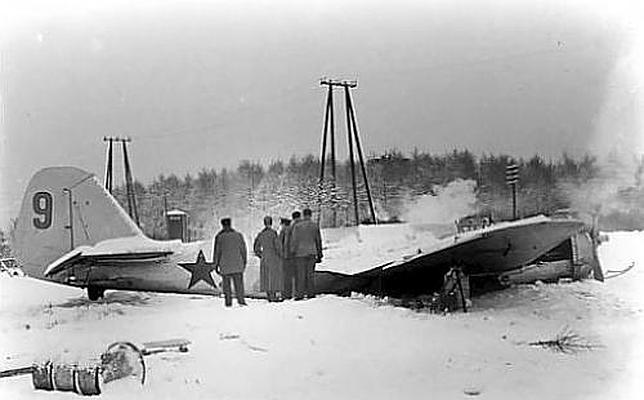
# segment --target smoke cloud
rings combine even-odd
[[[601,228],[611,230],[620,229],[635,229],[644,225],[644,188],[642,184],[644,168],[644,157],[639,158],[634,155],[628,156],[614,153],[601,163],[597,176],[582,184],[567,182],[560,184],[559,188],[567,197],[573,210],[580,212],[580,216],[590,222],[593,215],[599,217]]]
[[[402,219],[407,222],[411,223],[432,224],[450,224],[462,217],[476,212],[476,182],[472,180],[465,180],[459,179],[449,183],[445,186],[434,186],[433,190],[436,195],[428,194],[408,199],[404,207],[405,211],[402,214]]]

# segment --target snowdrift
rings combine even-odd
[[[91,303],[80,290],[25,278],[0,277],[0,368],[6,369],[48,359],[84,363],[92,362],[111,342],[126,340],[137,343],[185,336],[193,342],[189,353],[148,356],[149,380],[143,387],[124,382],[105,385],[102,399],[271,399],[360,399],[423,398],[458,399],[476,396],[482,399],[632,399],[644,389],[641,374],[644,370],[644,299],[641,288],[644,284],[644,232],[612,233],[609,241],[600,246],[600,256],[605,270],[621,269],[634,260],[637,266],[626,274],[602,283],[591,281],[564,284],[520,286],[480,297],[469,314],[434,315],[393,306],[374,298],[362,296],[343,298],[330,295],[302,302],[269,303],[251,299],[247,308],[224,309],[222,299],[212,297],[122,292],[108,292],[104,301]],[[391,246],[396,251],[407,251],[394,235],[420,235],[411,228],[368,227],[329,239],[329,261],[350,257],[386,255]],[[530,341],[552,339],[565,325],[598,347],[570,355],[528,345]],[[34,391],[29,377],[0,379],[0,397],[15,399],[77,399],[75,394]],[[382,245],[362,245],[370,234]]]

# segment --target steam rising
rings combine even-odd
[[[594,178],[583,184],[569,182],[560,185],[561,190],[567,195],[572,208],[584,213],[597,215],[601,218],[619,213],[623,216],[619,221],[613,221],[612,228],[628,229],[623,223],[635,227],[644,222],[644,189],[642,183],[644,164],[644,79],[644,29],[641,24],[642,11],[618,2],[614,8],[625,29],[627,39],[622,54],[614,66],[606,86],[604,102],[597,115],[591,148],[595,154],[599,155],[599,171]]]
[[[614,153],[601,164],[597,176],[582,184],[568,182],[560,184],[560,188],[566,195],[569,200],[572,209],[581,213],[582,218],[588,219],[593,216],[597,216],[605,221],[603,229],[628,229],[638,226],[644,219],[642,212],[644,208],[644,192],[642,184],[644,165],[644,158],[639,159],[634,156],[628,157],[621,157]],[[622,216],[620,220],[606,221],[612,214],[613,219],[618,215]]]
[[[475,191],[476,185],[476,181],[459,179],[449,183],[445,186],[434,186],[433,190],[435,195],[429,194],[409,199],[405,205],[405,211],[402,215],[404,221],[412,223],[445,224],[449,224],[462,217],[474,213],[476,210],[475,206],[477,201]]]

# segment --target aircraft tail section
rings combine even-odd
[[[54,167],[41,170],[34,175],[28,185],[24,195],[13,242],[15,252],[22,265],[25,272],[32,277],[42,278],[46,267],[64,254],[81,245],[91,246],[101,241],[114,238],[143,235],[141,231],[117,202],[102,186],[94,175],[75,167]]]

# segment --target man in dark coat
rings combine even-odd
[[[278,236],[278,240],[280,244],[280,250],[281,248],[280,256],[282,268],[282,280],[283,278],[281,296],[282,300],[292,298],[293,278],[294,274],[290,270],[290,265],[287,265],[286,260],[286,254],[287,250],[286,245],[286,232],[290,225],[291,220],[287,218],[280,218],[280,230]]]
[[[230,217],[221,220],[222,229],[216,234],[214,242],[213,259],[215,266],[215,271],[222,276],[222,283],[225,299],[226,308],[232,306],[232,300],[231,281],[234,283],[235,293],[239,305],[246,305],[244,298],[244,293],[243,274],[247,261],[247,248],[243,236],[232,228]]]
[[[317,223],[312,220],[312,211],[308,208],[303,210],[303,219],[292,227],[291,232],[291,239],[289,243],[289,249],[295,258],[296,278],[296,300],[301,299],[305,296],[309,298],[315,297],[314,273],[315,269],[315,264],[321,262],[323,256],[320,229]]]
[[[260,258],[260,290],[267,293],[268,301],[278,301],[277,292],[282,292],[283,280],[282,274],[281,247],[277,232],[272,227],[272,217],[266,216],[264,219],[264,228],[255,238],[253,247],[255,255]]]
[[[301,213],[295,210],[292,214],[292,221],[288,224],[282,227],[280,234],[282,238],[283,260],[283,275],[284,279],[283,288],[283,299],[291,299],[294,291],[296,291],[297,286],[295,261],[294,256],[290,251],[291,232],[293,227],[301,218]]]

